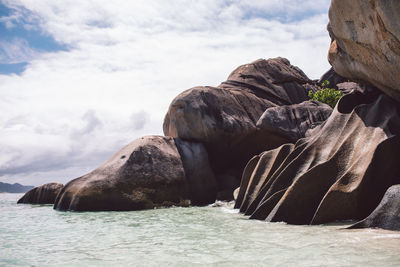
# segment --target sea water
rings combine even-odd
[[[221,203],[207,207],[173,208],[126,212],[61,212],[53,210],[52,205],[37,205],[15,204],[21,194],[0,194],[0,266],[7,266],[400,266],[400,232],[373,229],[359,230],[342,230],[346,225],[304,226],[295,226],[282,223],[269,223],[249,219],[233,210],[231,203]]]

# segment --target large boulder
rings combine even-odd
[[[267,60],[259,60],[239,67],[231,73],[227,80],[217,87],[196,87],[183,92],[173,100],[165,117],[163,128],[165,135],[191,141],[203,143],[209,155],[212,168],[215,172],[220,185],[220,190],[226,190],[231,191],[239,185],[241,173],[248,160],[253,156],[266,150],[274,148],[291,141],[284,136],[278,134],[260,131],[256,126],[257,122],[266,109],[283,105],[297,104],[309,99],[308,90],[317,90],[318,88],[298,67],[292,66],[288,60],[283,58],[276,58]],[[228,194],[232,197],[232,191]]]
[[[296,145],[288,144],[271,151],[264,152],[250,161],[245,170],[236,205],[241,211],[255,219],[261,219],[273,222],[282,221],[293,224],[318,224],[332,222],[338,220],[361,220],[370,214],[378,204],[386,190],[392,185],[400,182],[400,166],[397,161],[397,155],[400,150],[400,118],[398,114],[398,104],[386,95],[363,94],[357,90],[341,98],[328,120],[315,131],[310,137],[298,140]]]
[[[308,132],[321,124],[332,114],[332,108],[328,105],[318,101],[305,101],[299,104],[287,105],[269,108],[266,110],[258,121],[256,127],[267,134],[276,133],[276,135],[281,136],[287,139],[291,142],[295,142],[300,139],[306,137],[307,133]]]
[[[399,17],[400,11],[400,1],[396,0],[354,0],[350,1],[346,0],[332,0],[329,12],[330,24],[329,22],[328,29],[333,40],[329,53],[329,61],[338,74],[349,79],[366,81],[374,85],[398,101],[400,101],[400,21]]]
[[[247,91],[255,95],[260,98],[267,100],[279,106],[300,103],[308,99],[308,91],[318,89],[314,82],[309,79],[302,70],[295,66],[291,65],[289,59],[279,57],[266,60],[264,59],[260,59],[251,63],[240,66],[231,73],[225,82],[222,83],[217,87],[229,90],[238,90]]]
[[[383,198],[376,209],[365,219],[349,227],[349,229],[368,228],[380,228],[388,230],[400,230],[400,185],[394,185],[389,188],[386,192]]]
[[[197,143],[191,143],[169,137],[155,136],[145,136],[134,141],[115,154],[102,165],[90,173],[67,183],[56,199],[54,208],[60,210],[88,211],[113,210],[130,210],[151,209],[156,207],[176,205],[185,206],[191,202],[197,206],[214,202],[216,195],[216,184],[214,175],[209,166],[207,154],[203,146]]]
[[[17,203],[20,204],[54,204],[57,196],[62,189],[64,185],[60,183],[48,183],[34,188],[27,192],[23,197],[19,199]]]

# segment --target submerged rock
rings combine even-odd
[[[300,69],[291,65],[287,59],[280,58],[265,60],[258,60],[252,63],[241,66],[232,72],[226,81],[217,87],[197,87],[187,90],[176,97],[171,104],[164,120],[163,130],[165,135],[196,142],[200,142],[204,144],[209,155],[211,164],[219,182],[221,195],[229,195],[232,200],[232,191],[239,186],[241,172],[247,161],[254,155],[279,146],[290,141],[287,137],[271,132],[261,132],[256,126],[257,122],[266,109],[283,105],[288,105],[300,103],[308,99],[308,91],[318,89]]]
[[[64,185],[60,183],[48,183],[34,188],[27,192],[23,197],[19,199],[17,203],[20,204],[54,204],[57,196],[63,187]]]
[[[282,221],[293,224],[318,224],[351,219],[359,220],[365,218],[378,204],[388,187],[399,182],[400,168],[395,156],[400,150],[400,119],[397,112],[398,104],[384,94],[372,97],[356,92],[343,96],[329,118],[310,138],[300,139],[295,145],[287,144],[274,150],[265,152],[251,160],[244,171],[242,182],[238,196],[236,207],[253,218],[266,220],[273,222]]]
[[[400,1],[396,0],[373,0],[369,1],[359,0],[332,0],[329,15],[330,20],[328,29],[333,40],[329,53],[329,61],[337,73],[342,76],[354,80],[360,80],[368,82],[374,85],[398,101],[400,101],[400,21],[399,17],[400,11]]]
[[[60,210],[89,211],[124,210],[130,210],[151,209],[155,207],[176,205],[177,206],[187,206],[188,200],[195,204],[208,204],[215,201],[216,189],[216,184],[214,176],[208,164],[207,154],[201,144],[191,143],[169,137],[153,136],[146,136],[134,141],[115,154],[102,165],[90,173],[74,180],[65,185],[56,200],[54,208]]]
[[[380,228],[388,230],[400,230],[400,185],[394,185],[389,188],[386,192],[378,206],[368,217],[361,221],[349,227],[349,229],[366,228]]]

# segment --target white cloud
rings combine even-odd
[[[325,29],[328,20],[326,12],[329,1],[192,1],[188,0],[172,1],[151,0],[135,1],[53,1],[13,0],[5,3],[15,8],[16,12],[25,13],[25,19],[31,27],[38,27],[57,41],[68,46],[68,51],[42,53],[32,59],[22,75],[0,75],[0,180],[36,184],[57,180],[64,181],[83,174],[98,165],[123,145],[140,136],[150,134],[162,134],[162,120],[172,99],[183,90],[199,85],[218,85],[238,66],[258,59],[282,56],[301,68],[312,78],[317,78],[329,68],[326,57],[330,39]],[[279,20],[290,15],[301,15],[300,20]]]
[[[25,62],[32,60],[38,56],[38,52],[31,48],[26,40],[19,38],[14,38],[14,40],[10,42],[4,41],[0,41],[0,64],[5,64],[5,63],[9,64]],[[8,25],[8,22],[5,23]]]

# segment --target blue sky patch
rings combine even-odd
[[[5,64],[0,64],[0,74],[10,74],[14,73],[17,74],[21,74],[25,69],[28,63],[26,62],[21,62],[23,63]]]
[[[38,20],[26,19],[33,17],[31,11],[20,7],[17,9],[10,8],[0,2],[0,73],[5,74],[9,74],[14,73],[18,74],[22,73],[25,67],[31,58],[29,54],[35,54],[47,52],[53,52],[67,50],[67,46],[56,42],[52,36],[42,31]],[[17,48],[22,45],[25,47]],[[17,15],[16,18],[12,16]]]

